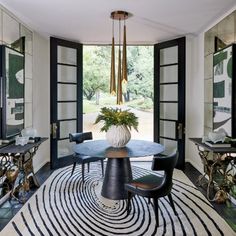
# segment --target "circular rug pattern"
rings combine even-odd
[[[71,167],[60,169],[54,172],[22,209],[3,230],[4,235],[65,235],[102,235],[106,236],[117,235],[148,235],[146,236],[157,235],[235,235],[231,229],[216,212],[202,194],[195,188],[184,174],[180,171],[176,171],[174,177],[174,183],[172,191],[172,195],[178,215],[175,216],[167,198],[160,198],[159,203],[159,220],[160,227],[156,226],[155,218],[152,205],[148,203],[147,199],[137,196],[132,199],[131,212],[127,216],[125,200],[117,201],[106,199],[101,196],[102,179],[100,175],[100,168],[96,165],[91,165],[91,172],[85,175],[85,182],[82,183],[80,166],[77,166],[74,175],[71,176]],[[153,172],[139,167],[132,166],[133,174],[134,179]]]

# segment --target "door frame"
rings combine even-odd
[[[183,37],[175,39],[159,43],[154,45],[154,142],[160,142],[160,133],[159,135],[160,128],[159,123],[160,125],[160,116],[157,114],[160,114],[160,50],[166,48],[172,47],[174,46],[178,46],[178,104],[178,123],[182,125],[182,138],[181,140],[176,137],[177,145],[178,150],[179,154],[178,162],[176,167],[180,169],[184,169],[185,165],[185,115],[186,111],[185,109],[186,105],[185,97],[186,99],[185,91],[186,69],[186,37]],[[178,124],[176,124],[176,135],[177,137],[178,131]]]
[[[58,63],[57,60],[58,55],[57,50],[57,46],[62,46],[76,49],[77,51],[77,83],[77,123],[76,121],[77,130],[74,132],[82,132],[83,120],[83,81],[82,83],[83,77],[83,45],[76,42],[73,42],[53,37],[50,37],[50,125],[51,123],[50,130],[51,128],[50,135],[50,161],[52,169],[58,168],[69,165],[73,163],[73,155],[69,155],[62,157],[58,159],[57,157],[58,152],[57,147],[58,147],[57,142],[59,139],[59,133],[60,126],[57,117],[57,83],[58,85],[57,76],[57,65],[62,63]],[[57,127],[56,138],[53,137],[53,126],[56,122]],[[67,65],[69,64],[64,64]]]

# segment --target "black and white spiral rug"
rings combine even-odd
[[[174,182],[172,194],[178,216],[175,216],[166,198],[161,198],[159,202],[159,209],[160,227],[156,227],[154,214],[152,206],[148,204],[147,200],[136,196],[132,202],[132,212],[127,217],[126,210],[126,201],[114,201],[103,198],[100,194],[102,181],[100,174],[100,169],[93,165],[89,174],[86,174],[86,182],[82,185],[80,167],[81,166],[77,166],[74,176],[70,177],[71,171],[70,167],[60,169],[54,172],[49,178],[31,198],[3,230],[0,235],[8,236],[21,235],[25,236],[32,235],[50,235],[54,236],[61,235],[105,235],[109,236],[116,235],[134,235],[132,236],[144,235],[148,236],[155,235],[203,235],[201,236],[210,235],[214,236],[221,235],[231,236],[236,234],[217,213],[206,199],[192,184],[183,172],[176,170],[174,174]],[[133,177],[136,178],[151,172],[142,168],[133,166]]]

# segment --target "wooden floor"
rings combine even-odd
[[[21,208],[23,205],[18,203],[17,201],[12,200],[11,202],[7,201],[3,204],[0,207],[0,230],[2,230],[5,226],[14,216]],[[215,209],[226,221],[233,229],[236,233],[236,205],[228,201],[226,204],[217,204],[213,202],[212,203]],[[38,179],[41,185],[47,178],[48,178],[53,171],[50,168],[50,166],[48,162],[47,164],[42,167],[36,174]],[[193,183],[194,185],[200,174],[190,163],[186,163],[185,172],[184,170],[185,173]],[[136,166],[137,165],[141,167],[147,167],[151,166],[151,162],[136,162]],[[206,192],[204,188],[199,186],[199,190],[206,196]],[[33,190],[29,192],[28,197],[30,198],[37,189],[33,189]]]

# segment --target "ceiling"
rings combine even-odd
[[[127,40],[129,44],[151,44],[165,40],[188,34],[197,34],[223,14],[233,8],[236,4],[236,0],[35,0],[0,0],[0,3],[33,29],[44,35],[64,38],[88,44],[106,44],[111,42],[111,37],[112,21],[110,18],[110,13],[115,10],[125,10],[133,15],[126,22],[127,28]]]

